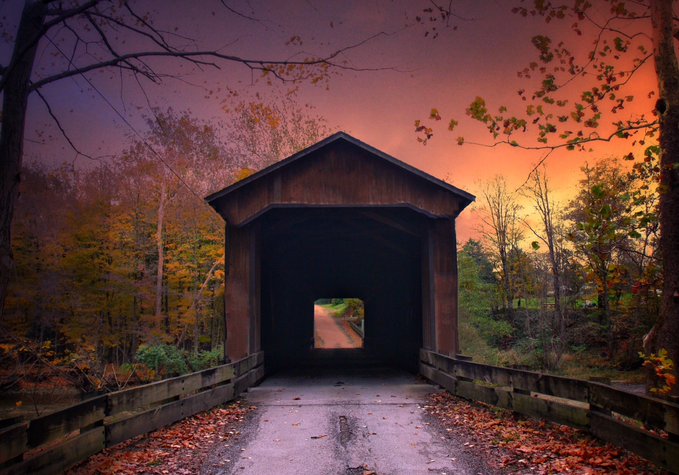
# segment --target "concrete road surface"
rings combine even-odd
[[[247,403],[257,406],[256,415],[249,422],[238,442],[212,456],[221,458],[220,469],[206,471],[212,473],[259,475],[286,475],[377,474],[381,475],[450,474],[482,474],[492,473],[485,464],[462,450],[464,441],[451,440],[446,433],[440,431],[422,408],[426,395],[438,389],[412,375],[389,369],[371,369],[328,373],[320,370],[276,375],[267,379],[258,387],[250,389],[246,395]]]

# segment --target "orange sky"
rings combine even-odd
[[[332,125],[377,148],[478,196],[481,182],[498,174],[505,176],[511,188],[520,186],[543,153],[501,147],[457,146],[454,139],[461,134],[469,141],[488,142],[490,138],[479,126],[464,118],[464,108],[479,94],[495,106],[519,104],[515,90],[526,85],[515,73],[536,56],[529,40],[535,34],[559,35],[564,25],[546,24],[540,19],[524,19],[510,13],[509,1],[456,1],[457,30],[443,29],[437,39],[424,38],[425,29],[413,21],[430,2],[401,0],[362,0],[339,2],[330,0],[260,1],[232,1],[228,4],[260,20],[255,22],[226,13],[217,1],[189,9],[184,1],[164,2],[156,24],[170,31],[178,24],[181,33],[195,38],[198,44],[223,45],[222,51],[244,56],[280,59],[299,52],[323,55],[381,32],[386,33],[344,56],[350,65],[360,68],[391,68],[383,71],[344,72],[330,80],[329,87],[302,85],[297,96],[301,102],[311,104]],[[132,81],[121,81],[115,73],[92,73],[87,76],[137,130],[143,131],[142,115],[152,106],[188,108],[196,115],[208,119],[224,120],[223,103],[226,88],[234,89],[244,96],[281,93],[287,86],[268,88],[244,67],[228,66],[221,70],[197,71],[182,67],[182,81],[166,80],[161,86],[146,86],[149,104]],[[77,78],[46,87],[43,91],[77,143],[91,155],[114,154],[124,148],[131,130],[119,119],[108,104],[82,79]],[[630,144],[621,143],[598,146],[593,153],[556,152],[547,160],[548,171],[557,196],[565,200],[577,184],[579,169],[585,162],[629,152]],[[46,116],[43,105],[33,97],[29,109],[27,156],[53,162],[73,159],[74,153],[68,148]],[[426,118],[431,107],[437,107],[445,118],[456,117],[460,122],[459,130],[451,134],[441,128],[427,146],[417,143],[413,123],[416,118]],[[475,234],[474,211],[466,210],[458,220],[458,238],[461,242]],[[630,86],[639,97],[653,88],[653,73],[650,61],[638,80]],[[17,20],[17,6],[5,1],[1,13]],[[653,101],[637,100],[634,106],[637,112],[650,110]],[[285,46],[287,39],[298,34],[303,42],[301,46]],[[46,53],[37,59],[48,71],[51,64]],[[158,6],[157,2],[147,1],[150,10]],[[220,91],[207,96],[205,89]],[[0,50],[4,60],[8,47]],[[579,46],[587,48],[589,39]]]

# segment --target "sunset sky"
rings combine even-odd
[[[454,2],[457,16],[448,28],[439,28],[438,38],[424,37],[428,27],[414,21],[430,3],[404,0],[358,0],[232,1],[227,4],[245,16],[232,14],[217,1],[199,0],[191,2],[180,1],[142,2],[141,10],[150,11],[157,27],[193,38],[198,45],[243,57],[267,59],[301,58],[312,55],[321,56],[374,37],[343,55],[350,66],[364,71],[341,71],[325,85],[300,84],[296,100],[314,107],[333,129],[342,130],[383,151],[470,192],[478,195],[483,181],[502,174],[513,189],[519,187],[545,152],[533,152],[505,147],[457,146],[455,139],[460,134],[468,141],[488,143],[492,137],[464,116],[465,107],[477,96],[483,96],[492,107],[520,105],[516,91],[528,84],[515,73],[536,57],[530,38],[538,33],[558,37],[568,24],[546,24],[542,18],[523,18],[510,12],[511,2],[496,0]],[[144,131],[143,115],[153,106],[191,110],[196,117],[225,121],[226,110],[238,100],[284,93],[290,85],[268,86],[244,66],[225,64],[221,70],[176,67],[176,63],[158,63],[163,70],[181,74],[181,80],[166,78],[161,85],[144,84],[148,102],[134,81],[121,77],[115,72],[94,72],[86,75],[106,100],[82,78],[68,79],[42,89],[76,144],[90,155],[114,155],[126,146],[133,131],[116,114],[114,106],[139,133]],[[64,143],[37,97],[31,97],[25,157],[55,163],[74,159],[75,153]],[[587,161],[628,153],[631,144],[621,143],[598,145],[593,152],[554,152],[546,163],[557,197],[566,200],[577,182],[580,167]],[[650,112],[652,103],[645,95],[654,88],[650,61],[629,88],[638,96],[629,112]],[[417,142],[413,124],[416,119],[426,119],[432,107],[438,107],[444,119],[433,140],[425,146]],[[14,34],[22,2],[4,1],[1,7],[3,31]],[[473,211],[465,211],[457,222],[460,242],[475,234],[476,219]],[[57,61],[44,48],[38,57],[36,76],[49,72]],[[453,116],[460,121],[460,129],[448,134],[443,123]],[[2,65],[7,63],[10,43],[1,44]],[[586,52],[592,39],[584,34],[578,52]],[[88,159],[77,158],[78,165],[87,166]],[[229,99],[228,90],[237,91],[238,97]],[[287,45],[293,35],[302,39]]]

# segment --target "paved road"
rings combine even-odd
[[[246,396],[248,402],[258,407],[255,417],[250,420],[238,445],[230,447],[222,455],[222,470],[215,473],[253,475],[306,475],[347,475],[373,473],[381,475],[452,474],[486,474],[491,472],[482,462],[463,452],[463,442],[451,440],[431,422],[422,407],[426,395],[436,390],[433,386],[423,383],[414,376],[404,373],[383,369],[329,374],[285,374],[268,378],[259,387],[250,389]]]
[[[362,348],[362,340],[350,327],[348,322],[337,318],[333,318],[329,309],[315,304],[314,309],[315,335],[315,344],[316,348]]]

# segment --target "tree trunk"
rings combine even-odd
[[[47,7],[43,1],[27,0],[24,6],[11,61],[4,72],[5,85],[3,90],[2,127],[0,138],[0,322],[3,322],[4,305],[11,276],[14,271],[14,262],[11,244],[11,229],[15,205],[19,192],[20,175],[22,164],[24,133],[30,79],[39,39],[43,33],[43,28]]]
[[[161,186],[158,209],[157,216],[156,243],[158,260],[157,264],[156,281],[155,306],[155,315],[156,325],[160,326],[163,322],[162,316],[163,286],[164,256],[164,246],[163,231],[165,208],[167,191],[167,187],[165,171],[161,170]]]
[[[505,303],[506,317],[514,324],[514,312],[513,303],[514,297],[512,289],[512,284],[510,274],[511,270],[508,256],[506,252],[500,251],[503,276],[503,288],[505,296]]]
[[[597,300],[598,300],[597,304],[599,312],[599,323],[603,325],[608,325],[610,321],[610,301],[609,292],[608,273],[604,271],[600,273],[601,286],[601,290],[598,296]]]
[[[675,365],[679,364],[679,170],[679,67],[674,46],[674,38],[672,0],[653,0],[651,4],[655,53],[655,64],[659,86],[659,106],[661,160],[660,223],[660,250],[664,272],[662,300],[655,349],[665,348]],[[672,395],[679,396],[679,385],[675,385]]]

